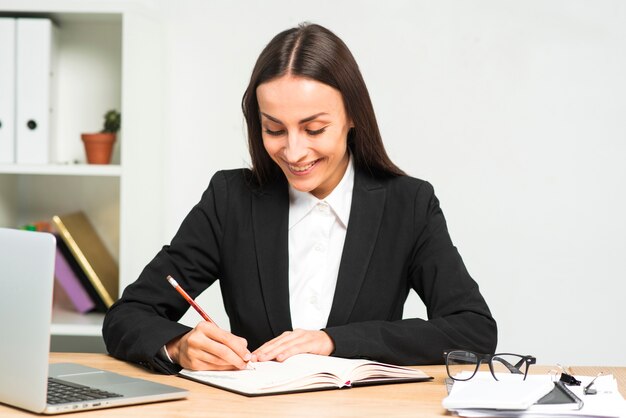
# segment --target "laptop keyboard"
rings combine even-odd
[[[109,392],[73,383],[52,378],[48,378],[48,389],[47,400],[48,404],[57,404],[104,399],[109,398],[122,397],[122,395]]]

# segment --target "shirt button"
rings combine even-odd
[[[314,249],[319,252],[325,251],[324,250],[324,246],[320,244],[316,244],[318,245],[315,245]]]
[[[327,203],[323,202],[324,203],[319,203],[317,206],[318,211],[326,214],[330,212],[330,209]]]
[[[315,305],[318,303],[318,299],[316,295],[312,295],[310,298],[310,304]]]

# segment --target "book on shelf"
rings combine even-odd
[[[7,163],[11,164],[15,162],[15,77],[16,23],[15,18],[0,17],[0,124],[0,164]]]
[[[55,68],[58,34],[56,28],[51,19],[36,17],[17,17],[15,21],[15,79],[14,83],[15,89],[15,129],[14,162],[22,164],[47,164],[54,160],[54,142],[51,138],[53,133],[52,124],[52,118],[56,113],[52,96],[54,80],[57,72]]]
[[[55,258],[55,264],[54,275],[57,282],[74,309],[80,313],[86,313],[96,308],[96,305],[72,267],[63,254],[60,248],[57,246]],[[58,237],[57,242],[61,239]]]
[[[179,373],[182,377],[247,396],[260,396],[334,389],[383,384],[427,381],[433,378],[417,369],[366,360],[348,359],[310,354],[300,354],[291,357],[283,362],[268,361],[254,363],[254,369],[231,371],[195,371],[184,369]]]
[[[118,297],[119,275],[117,263],[107,249],[94,228],[83,212],[76,212],[70,214],[53,217],[53,223],[60,238],[57,242],[59,249],[72,268],[95,303],[98,311],[103,311],[109,308]]]
[[[57,239],[57,247],[63,256],[81,284],[83,288],[87,293],[95,305],[94,311],[99,312],[105,312],[109,308],[104,301],[99,295],[97,290],[85,273],[67,245],[59,236]]]

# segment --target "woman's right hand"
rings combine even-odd
[[[248,361],[252,360],[252,355],[248,349],[246,340],[220,328],[210,322],[202,321],[193,330],[167,343],[166,347],[168,354],[174,362],[187,369],[196,370],[227,370],[246,369]]]

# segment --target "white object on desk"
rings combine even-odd
[[[471,408],[512,410],[525,410],[548,393],[554,388],[554,384],[548,375],[545,379],[530,379],[523,381],[513,381],[509,380],[501,381],[481,379],[474,379],[464,382],[455,382],[451,392],[443,401],[442,405],[447,409],[451,410]]]
[[[575,377],[582,382],[580,386],[569,386],[570,390],[584,401],[584,406],[579,410],[561,409],[556,405],[533,405],[526,410],[505,410],[461,408],[454,411],[459,415],[465,417],[482,418],[498,416],[498,417],[521,418],[531,417],[535,418],[542,417],[546,418],[567,416],[568,417],[590,417],[588,416],[611,418],[626,417],[626,402],[619,392],[617,382],[612,375],[599,376],[594,383],[597,390],[597,395],[584,395],[583,389],[595,376],[582,376],[576,375]],[[532,375],[527,378],[536,377]],[[455,384],[465,382],[456,382]]]

